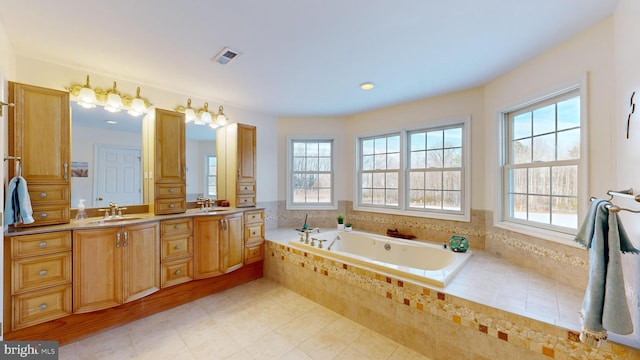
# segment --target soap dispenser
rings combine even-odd
[[[85,199],[79,199],[78,205],[77,208],[76,220],[81,221],[87,218],[87,215],[85,209],[85,203],[84,205]]]

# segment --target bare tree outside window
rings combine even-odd
[[[578,187],[580,155],[580,98],[578,89],[555,97],[511,112],[505,115],[507,140],[507,159],[504,169],[505,174],[504,188],[506,211],[506,218],[520,222],[546,225],[553,227],[577,229],[578,223]]]

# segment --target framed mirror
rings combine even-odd
[[[85,199],[86,208],[107,207],[111,200],[122,206],[143,204],[143,189],[141,160],[142,156],[142,128],[143,116],[133,117],[125,111],[110,113],[100,106],[89,109],[84,108],[72,100],[71,105],[72,137],[71,207],[76,209],[79,199]],[[187,201],[195,201],[199,196],[215,199],[216,173],[216,161],[215,130],[207,126],[188,123],[186,129]]]

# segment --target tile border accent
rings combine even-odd
[[[357,287],[402,305],[406,305],[413,315],[430,314],[459,326],[463,326],[475,330],[479,334],[491,336],[495,338],[551,358],[624,359],[640,355],[640,351],[611,342],[605,343],[598,347],[591,347],[579,342],[576,332],[564,328],[514,314],[454,296],[442,291],[405,280],[400,280],[349,264],[345,264],[339,261],[313,254],[305,257],[298,250],[266,240],[268,261],[281,261],[293,264],[301,271],[312,270],[344,283],[347,286]]]

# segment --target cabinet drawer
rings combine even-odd
[[[192,234],[193,223],[192,218],[181,218],[183,219],[164,220],[160,222],[161,230],[161,236],[165,237],[180,235],[188,235]]]
[[[257,242],[259,242],[263,240],[263,227],[262,223],[257,225],[245,225],[245,235],[244,239],[246,243]]]
[[[193,254],[192,235],[188,235],[183,237],[167,238],[162,240],[161,262],[168,261],[169,260],[183,258],[192,256]]]
[[[263,215],[264,214],[263,210],[258,210],[254,211],[247,211],[244,213],[245,217],[245,224],[261,224],[264,222]]]
[[[70,283],[72,267],[71,258],[71,252],[64,252],[55,254],[21,259],[12,261],[12,273],[13,277],[12,286],[12,294],[16,294],[48,287]]]
[[[12,330],[15,330],[59,318],[70,315],[72,310],[71,309],[72,294],[71,285],[64,285],[43,290],[26,293],[21,295],[13,296],[13,313]]]
[[[38,205],[32,204],[34,223],[30,224],[21,224],[20,226],[22,227],[58,224],[69,223],[70,215],[70,210],[68,202],[63,204]]]
[[[71,231],[63,231],[61,232],[56,232],[39,234],[16,236],[10,238],[11,244],[11,257],[14,259],[32,256],[41,255],[71,250]]]
[[[186,198],[175,198],[173,199],[157,199],[155,202],[155,208],[156,206],[155,213],[158,214],[163,214],[184,213],[186,210]]]
[[[43,204],[54,202],[70,202],[69,193],[69,185],[29,185],[28,191],[32,205]]]
[[[186,188],[185,184],[155,184],[155,192],[156,198],[167,198],[186,197]]]
[[[171,286],[190,281],[193,279],[193,261],[190,257],[186,259],[184,259],[166,263],[163,263],[161,267],[161,288],[163,288]]]
[[[245,264],[250,264],[264,259],[264,242],[254,245],[249,245],[245,246]]]
[[[255,195],[256,193],[255,182],[251,181],[252,182],[238,182],[238,190],[237,188],[238,195]]]
[[[238,198],[238,202],[236,206],[237,207],[250,207],[255,206],[255,195],[239,195]]]

